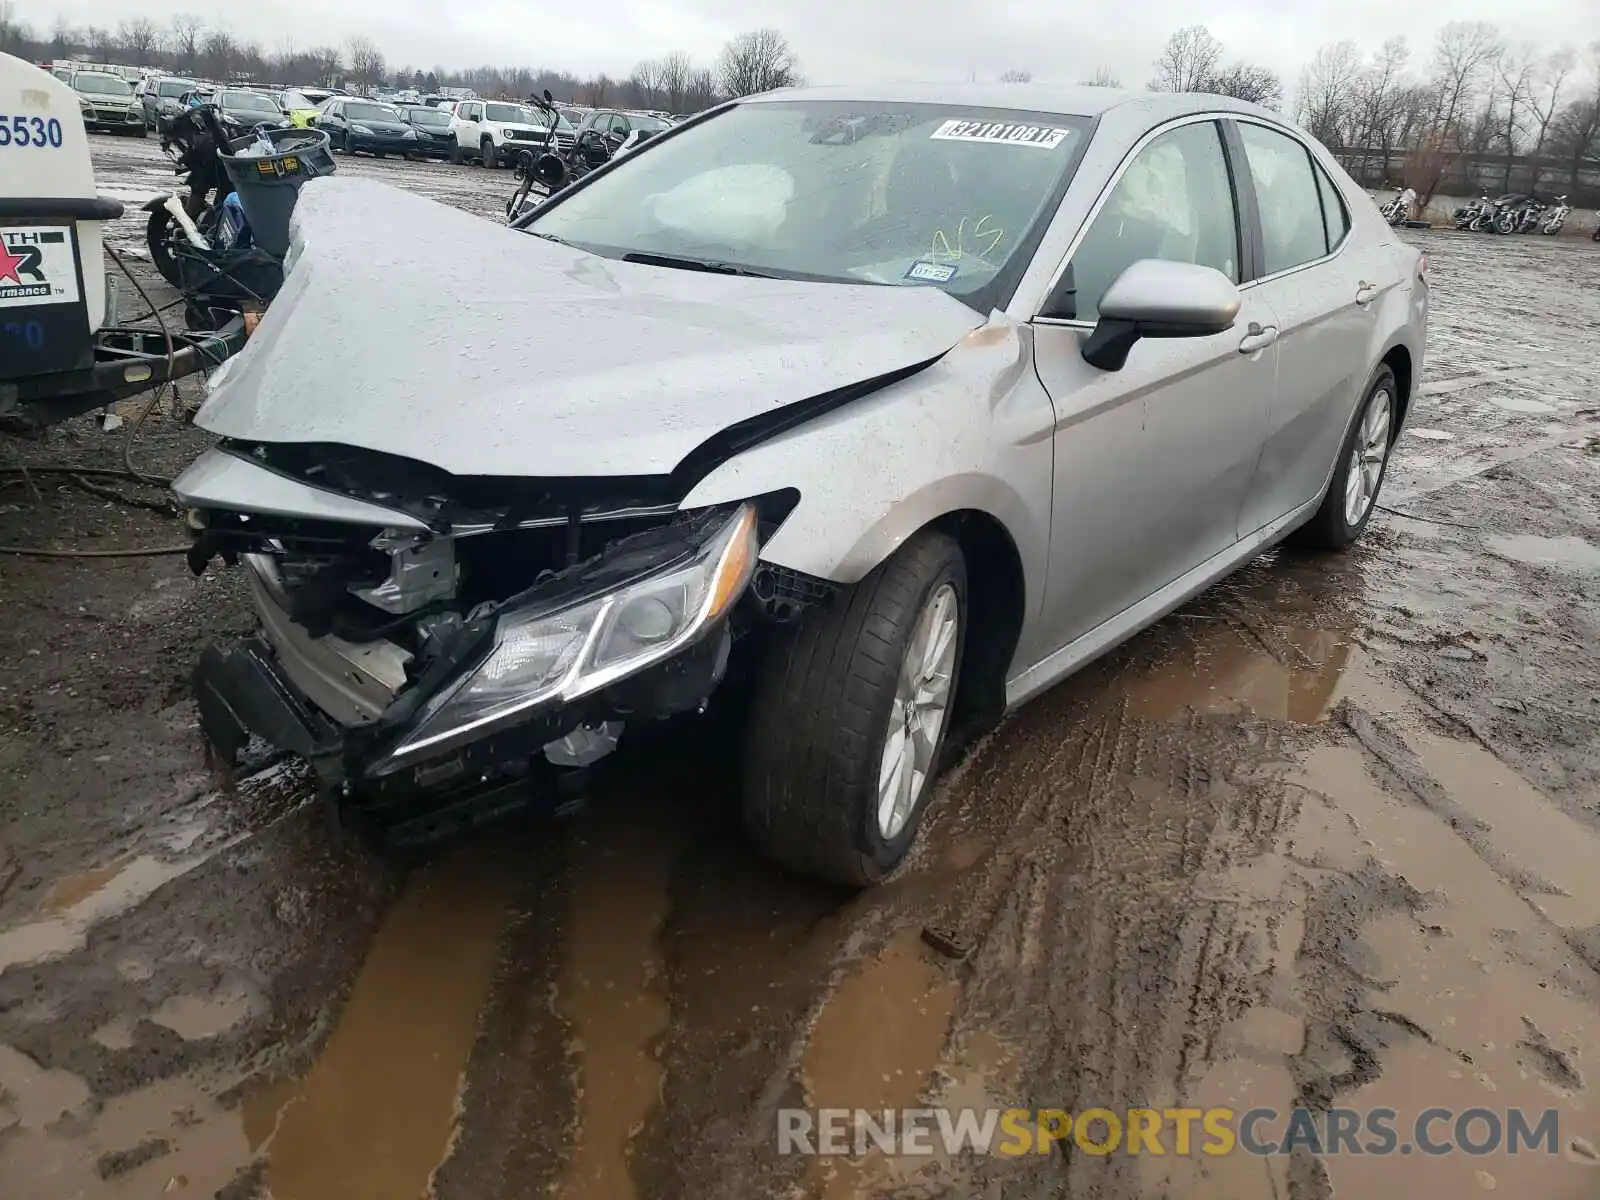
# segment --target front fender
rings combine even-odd
[[[1031,330],[997,314],[989,324],[968,334],[944,358],[927,369],[741,453],[708,474],[682,502],[686,508],[731,501],[789,486],[802,494],[797,506],[763,548],[762,560],[848,585],[862,579],[917,531],[946,514],[975,509],[993,517],[1010,533],[1022,562],[1028,612],[1038,607],[1048,553],[1054,412],[1032,368]]]

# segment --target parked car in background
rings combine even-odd
[[[474,100],[468,99],[457,103],[451,122],[454,143],[453,156],[455,160],[476,159],[486,167],[493,168],[512,160],[523,151],[543,149],[550,140],[549,117],[520,103]],[[564,151],[575,143],[576,131],[557,114],[556,147]]]
[[[182,97],[197,86],[196,81],[182,77],[168,76],[156,76],[146,80],[140,92],[140,97],[147,131],[163,132],[173,119],[181,110]]]
[[[642,141],[659,132],[671,128],[671,122],[651,114],[612,109],[599,109],[592,113],[578,132],[593,129],[603,137],[613,156],[632,150]]]
[[[283,114],[277,100],[270,94],[245,89],[225,88],[216,93],[214,100],[221,123],[231,136],[242,137],[258,126],[270,128],[288,128],[292,122]]]
[[[397,111],[402,120],[416,132],[417,144],[414,152],[417,156],[450,159],[454,157],[455,136],[451,126],[452,113],[420,104],[401,106]]]
[[[278,97],[279,106],[294,127],[308,127],[312,119],[318,115],[322,104],[331,97],[332,93],[324,89],[290,88],[281,92]]]
[[[390,153],[405,155],[416,153],[418,149],[418,135],[394,108],[370,101],[336,95],[325,102],[315,122],[315,127],[328,132],[333,151],[349,153],[366,152],[381,158]]]
[[[78,71],[71,74],[69,84],[79,96],[80,109],[85,125],[88,130],[145,137],[147,132],[143,104],[135,97],[133,86],[119,75],[101,72]]]

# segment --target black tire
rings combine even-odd
[[[461,148],[458,142],[452,144],[449,156],[449,161],[454,164],[459,165],[464,162],[464,156]]]
[[[480,158],[483,167],[487,169],[497,169],[498,165],[497,152],[492,141],[488,139],[484,139],[480,146]]]
[[[171,239],[182,235],[175,229],[176,221],[164,208],[158,208],[150,212],[147,224],[147,245],[153,264],[163,278],[174,287],[183,288],[176,260],[171,250]]]
[[[1315,515],[1293,535],[1292,541],[1301,548],[1317,551],[1344,551],[1359,539],[1377,506],[1399,424],[1400,400],[1395,378],[1389,367],[1380,366],[1363,394],[1363,398],[1339,451],[1327,490]],[[1387,395],[1390,408],[1387,444],[1370,501],[1358,520],[1352,524],[1346,516],[1346,483],[1349,477],[1350,463],[1368,413],[1380,392]]]
[[[955,540],[931,530],[915,537],[858,584],[804,617],[794,631],[772,647],[757,676],[748,729],[742,791],[744,823],[755,844],[770,858],[800,874],[858,889],[880,881],[903,859],[913,843],[934,788],[957,692],[968,608],[964,559]],[[892,838],[885,838],[877,820],[879,774],[905,649],[926,604],[946,582],[953,586],[957,607],[955,655],[945,719],[932,756],[933,768],[904,827]]]

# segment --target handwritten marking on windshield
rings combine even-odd
[[[970,253],[975,257],[984,258],[994,251],[1006,235],[993,216],[985,214],[969,227],[969,217],[962,217],[956,229],[954,244],[943,229],[935,230],[929,257],[958,260]],[[977,243],[971,251],[966,248],[965,240],[969,232]],[[988,245],[981,245],[986,238]]]

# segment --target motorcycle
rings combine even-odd
[[[560,150],[556,132],[561,116],[553,101],[552,93],[546,88],[543,97],[529,97],[529,103],[546,114],[549,120],[549,138],[541,153],[523,149],[514,163],[514,176],[520,184],[506,205],[508,225],[541,202],[531,194],[535,183],[543,188],[547,196],[609,162],[613,155],[612,147],[597,130],[587,130],[580,134],[570,149]]]
[[[231,137],[214,105],[200,104],[182,112],[163,135],[162,148],[173,161],[175,173],[186,176],[187,194],[159,196],[142,206],[149,214],[145,235],[151,260],[164,279],[183,294],[187,320],[192,328],[210,328],[244,306],[264,307],[282,284],[288,211],[279,207],[266,228],[253,230],[227,164],[252,159],[264,180],[299,186],[304,180],[336,170],[327,148],[326,132],[259,125],[243,137]],[[254,180],[256,172],[244,167],[244,178]]]
[[[1409,187],[1399,192],[1391,201],[1380,207],[1380,212],[1391,226],[1399,227],[1410,219],[1418,194]]]
[[[1485,193],[1481,195],[1474,203],[1457,208],[1453,214],[1456,229],[1477,232],[1482,231],[1492,211],[1492,203]]]
[[[1561,230],[1567,217],[1571,211],[1571,207],[1567,202],[1567,195],[1556,196],[1554,205],[1549,211],[1540,227],[1540,232],[1545,235],[1555,235]]]
[[[146,230],[146,240],[153,264],[168,283],[181,289],[184,283],[175,248],[181,242],[201,250],[249,246],[248,225],[221,156],[232,153],[229,137],[213,105],[203,104],[187,109],[172,119],[162,132],[161,149],[174,162],[174,173],[185,177],[186,194],[181,203],[172,195],[159,197],[143,206],[150,213]]]

